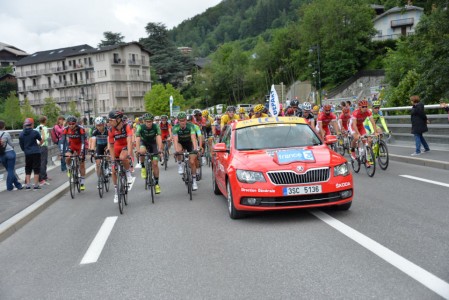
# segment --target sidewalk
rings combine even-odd
[[[48,206],[59,198],[68,188],[68,182],[66,173],[61,172],[58,161],[55,165],[50,167],[48,171],[48,176],[53,179],[49,181],[50,185],[43,186],[41,190],[35,191],[15,190],[11,192],[6,191],[5,180],[0,180],[0,242],[12,234]],[[434,146],[428,153],[424,153],[419,156],[411,156],[415,149],[413,144],[388,144],[391,161],[399,161],[407,163],[449,170],[449,147],[440,147]],[[94,172],[94,167],[91,163],[86,161],[86,177]],[[22,183],[24,178],[24,174],[19,175]]]

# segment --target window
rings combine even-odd
[[[97,76],[98,78],[102,78],[106,77],[106,70],[100,70],[98,71],[97,72]]]
[[[228,150],[230,149],[231,139],[231,134],[232,130],[231,126],[227,126],[226,130],[224,134],[221,142],[225,143]]]

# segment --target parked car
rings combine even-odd
[[[349,210],[353,197],[353,179],[346,159],[328,148],[328,144],[336,142],[336,136],[329,136],[324,142],[314,131],[303,118],[293,117],[268,117],[235,122],[227,126],[220,143],[216,144],[213,149],[212,170],[212,181],[214,194],[226,196],[230,218],[235,219],[244,216],[247,212],[319,207],[331,206],[340,210]]]

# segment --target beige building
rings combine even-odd
[[[51,97],[57,102],[63,112],[68,111],[70,102],[74,101],[82,115],[94,117],[100,115],[105,115],[112,109],[120,109],[131,116],[144,113],[144,103],[143,98],[146,92],[151,89],[150,70],[150,52],[137,42],[131,42],[126,44],[95,48],[88,45],[82,45],[45,51],[37,52],[17,62],[15,68],[15,74],[17,79],[19,99],[22,103],[27,97],[37,114],[40,114],[44,103],[44,99]]]

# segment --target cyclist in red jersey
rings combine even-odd
[[[344,107],[342,108],[342,112],[340,115],[338,119],[338,123],[340,130],[344,133],[346,133],[348,130],[349,132],[349,124],[351,117],[351,115],[349,107]],[[345,132],[343,131],[347,131]]]
[[[126,171],[126,175],[129,183],[131,183],[133,179],[131,175],[130,168],[130,161],[129,157],[132,153],[127,149],[132,149],[132,141],[133,133],[130,125],[126,123],[122,120],[123,116],[123,112],[116,110],[112,110],[114,111],[109,112],[109,117],[111,126],[108,133],[108,139],[109,149],[111,157],[111,162],[114,163],[116,158],[118,158],[123,161],[123,165]],[[117,188],[117,175],[114,168],[112,173],[112,177],[115,189],[115,194],[114,199],[118,199]]]
[[[355,147],[356,143],[360,136],[367,134],[364,127],[364,122],[366,118],[369,118],[374,130],[376,136],[378,135],[377,128],[374,120],[372,116],[372,112],[368,108],[368,100],[362,100],[358,103],[359,108],[353,111],[352,115],[350,120],[349,129],[353,138],[351,145],[351,155],[352,159],[356,160]],[[371,143],[371,140],[368,141]]]
[[[332,123],[333,128],[337,131],[337,134],[340,134],[340,131],[338,127],[336,115],[331,112],[331,105],[327,104],[323,106],[323,111],[319,113],[317,121],[317,129],[324,139],[326,135],[330,135],[331,134],[329,126]]]
[[[161,137],[162,141],[166,140],[167,141],[168,149],[170,149],[171,145],[172,130],[172,126],[168,121],[168,116],[166,115],[161,115],[161,121],[159,125],[161,132]],[[163,164],[163,159],[162,162]]]
[[[77,118],[73,116],[68,116],[66,120],[68,125],[69,126],[65,127],[62,133],[62,141],[60,150],[62,155],[63,149],[67,149],[67,152],[65,153],[66,159],[66,164],[70,166],[71,160],[71,156],[76,155],[81,155],[80,164],[80,189],[85,190],[84,180],[85,176],[85,146],[86,134],[85,129],[81,126],[77,124]],[[69,178],[71,173],[68,173]]]

